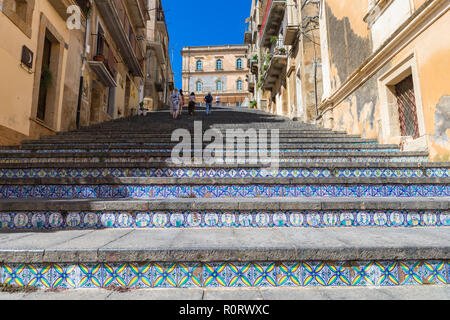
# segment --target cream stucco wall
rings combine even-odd
[[[26,35],[6,16],[0,11],[0,67],[1,71],[0,82],[0,125],[26,136],[31,136],[30,118],[35,116],[31,114],[32,109],[34,78],[34,73],[29,73],[35,71],[38,46],[38,42],[40,19],[41,13],[45,15],[65,41],[68,42],[70,35],[65,23],[52,6],[47,1],[39,0],[35,4],[32,21],[32,33],[30,38]],[[20,66],[22,47],[25,45],[34,52],[33,70],[29,72]],[[64,90],[60,89],[59,92],[57,111],[61,114],[62,99]],[[61,79],[65,79],[65,62],[68,50],[64,50],[62,75],[61,73]],[[59,118],[56,129],[62,124]],[[58,85],[63,87],[63,80]]]

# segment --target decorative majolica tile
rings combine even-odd
[[[56,288],[73,289],[78,287],[80,283],[82,273],[78,265],[73,265],[56,264],[52,266],[52,273],[51,284],[52,288]]]
[[[152,271],[153,277],[153,288],[172,288],[177,287],[178,267],[176,264],[168,264],[157,264],[153,265]]]
[[[374,268],[372,268],[376,280],[375,285],[378,286],[397,286],[400,282],[399,278],[398,263],[396,262],[376,262]]]
[[[103,288],[114,287],[127,287],[129,282],[128,265],[126,264],[115,265],[109,264],[103,264]]]
[[[302,287],[302,263],[281,263],[277,268],[277,286],[284,287]]]
[[[428,262],[424,262],[422,269],[424,280],[428,284],[433,284],[440,285],[447,284],[446,265],[446,263],[442,261],[426,261]]]
[[[178,264],[177,271],[177,287],[184,288],[188,288],[203,287],[203,275],[202,271],[203,269],[201,264],[192,263],[188,264]]]
[[[352,286],[376,286],[379,279],[379,272],[376,268],[377,268],[373,262],[360,262],[353,265],[351,271],[351,282]]]
[[[307,287],[326,286],[328,281],[328,276],[326,267],[326,263],[322,262],[303,262],[302,265],[302,286]]]
[[[149,264],[129,264],[127,271],[128,271],[127,278],[129,282],[127,286],[134,289],[145,288],[152,288],[153,284],[153,275],[152,264],[148,263]]]
[[[79,264],[80,275],[79,282],[77,288],[102,288],[104,276],[103,272],[104,268],[102,264]]]
[[[204,287],[227,287],[230,280],[230,277],[228,273],[227,264],[225,263],[213,263],[209,264],[203,264],[203,283]]]
[[[249,263],[230,263],[227,267],[229,275],[228,279],[229,283],[228,282],[228,287],[251,287],[255,282],[255,269],[253,264]]]
[[[276,287],[278,280],[277,268],[276,263],[254,263],[254,280],[253,287]]]

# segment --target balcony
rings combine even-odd
[[[165,63],[166,60],[165,47],[161,40],[157,40],[155,41],[154,41],[151,40],[147,41],[147,46],[155,51],[157,58],[160,63]]]
[[[74,5],[78,5],[82,11],[83,12],[84,12],[83,7],[84,6],[86,1],[66,0],[48,0],[48,1],[55,9],[61,18],[65,20],[68,18],[67,8],[70,6]]]
[[[135,28],[145,28],[146,26],[146,21],[150,19],[147,6],[145,0],[126,0],[127,5],[131,19],[134,23]]]
[[[251,92],[253,93],[255,89],[256,81],[256,76],[253,74],[249,75],[247,75],[247,80],[248,84],[249,92]]]
[[[271,90],[275,85],[284,69],[286,69],[288,57],[288,53],[287,48],[283,45],[283,41],[281,38],[277,43],[273,44],[272,48],[269,55],[264,64],[263,70],[262,83],[262,88],[265,90]]]
[[[286,9],[286,11],[283,23],[284,35],[284,44],[287,45],[293,45],[300,29],[300,25],[298,17],[298,13],[297,8],[293,5],[288,5]]]
[[[97,6],[110,33],[120,52],[125,63],[128,67],[132,75],[139,77],[143,77],[143,61],[144,61],[142,52],[126,12],[127,12],[122,0],[96,0]]]
[[[251,59],[249,61],[249,68],[252,74],[257,74],[259,69],[258,64],[258,59],[256,55]]]
[[[279,35],[279,30],[282,24],[285,12],[286,6],[286,0],[269,0],[268,3],[267,9],[264,16],[260,34],[260,47],[270,47],[270,41],[271,37]]]
[[[97,36],[97,50],[95,55],[93,61],[89,61],[89,65],[94,72],[97,76],[102,84],[106,87],[116,87],[117,85],[115,80],[117,72],[116,69],[116,65],[117,63],[113,53],[109,45],[103,35],[99,34]]]

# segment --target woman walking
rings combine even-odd
[[[181,97],[179,91],[178,93],[178,89],[175,88],[172,93],[171,98],[171,110],[173,119],[177,119],[177,118],[179,114],[180,105]]]
[[[180,102],[180,106],[178,116],[182,115],[185,102],[184,99],[183,91],[181,89],[180,92],[180,98],[181,96]]]
[[[189,115],[194,116],[195,112],[196,101],[196,97],[194,92],[192,92],[189,99]]]

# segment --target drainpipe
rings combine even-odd
[[[76,124],[77,129],[81,128],[80,127],[81,113],[81,106],[83,90],[84,80],[84,73],[86,65],[87,57],[88,52],[87,51],[90,31],[91,16],[92,10],[92,0],[89,1],[90,9],[89,7],[90,12],[88,14],[86,22],[85,40],[84,47],[84,51],[82,57],[82,63],[80,81],[78,97],[77,109]]]

